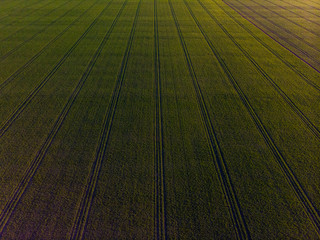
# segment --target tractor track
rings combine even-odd
[[[81,14],[62,31],[54,38],[47,43],[41,50],[32,57],[23,65],[10,76],[4,81],[5,82],[0,83],[0,91],[13,80],[21,73],[31,64],[47,49],[56,41],[68,31],[77,21],[81,19],[81,17],[85,15],[97,2],[97,1],[87,9]],[[0,138],[1,136],[1,130],[0,131]]]
[[[239,86],[231,72],[218,52],[202,28],[198,21],[195,17],[191,11],[190,14],[194,16],[194,19],[207,42],[207,43],[227,76],[232,85],[238,94],[242,102],[248,111],[253,121],[275,159],[284,175],[286,178],[288,183],[292,188],[310,220],[314,226],[317,233],[320,237],[320,217],[318,211],[314,206],[292,170],[271,137],[267,130],[258,116],[251,105],[248,99]]]
[[[288,34],[292,36],[293,36],[294,39],[296,39],[305,44],[314,50],[318,52],[320,52],[320,49],[312,44],[308,42],[302,37],[299,36],[293,32],[292,32],[279,24],[271,20],[267,17],[258,12],[251,7],[243,3],[238,0],[235,0],[240,3],[252,12],[256,14],[257,16],[262,18],[271,23],[272,25],[277,27]],[[252,18],[262,26],[263,26],[268,29],[273,28],[266,25],[266,24],[256,19],[257,18],[251,15],[247,15],[250,16]],[[264,8],[268,10],[268,9],[261,5]],[[280,37],[278,34],[276,35]]]
[[[316,10],[320,11],[320,8],[317,7],[313,5],[309,5],[306,1],[300,2],[302,1],[295,0],[296,2],[304,4],[309,7],[311,7]],[[296,5],[291,4],[293,3],[289,3],[283,0],[281,0],[281,1],[286,3],[292,6],[299,8],[302,8]],[[305,11],[315,16],[320,17],[320,15],[317,15],[313,13],[306,10]],[[318,4],[320,3],[309,0],[309,2],[317,4]]]
[[[42,16],[41,16],[32,22],[26,25],[14,32],[2,39],[0,41],[1,42],[5,41],[10,40],[11,37],[23,30],[27,27],[32,25],[38,23],[38,21],[48,16],[55,11],[61,7],[65,5],[66,5],[72,1],[70,0],[68,1],[67,1],[58,6],[46,13]],[[0,61],[2,57],[1,55],[0,59]]]
[[[16,12],[15,13],[14,15],[16,15],[23,11],[24,11],[27,6],[30,8],[31,7],[34,5],[38,4],[41,1],[37,1],[28,6],[28,4],[28,2],[25,3],[27,3],[26,6],[24,6],[21,8]],[[1,20],[2,20],[8,17],[12,17],[12,13],[10,14],[9,14],[0,18],[0,22],[1,24]],[[29,14],[27,13],[26,15],[22,16],[19,17],[22,18],[27,16],[31,14],[29,12]],[[10,6],[9,9],[14,7]],[[35,11],[37,10],[36,8]],[[9,24],[11,23],[6,23]]]
[[[62,15],[57,18],[37,32],[29,38],[25,40],[6,53],[1,56],[0,57],[0,62],[4,61],[7,58],[16,51],[23,46],[45,31],[51,26],[64,17],[70,12],[84,2],[84,0],[80,1],[79,2],[79,3],[74,6]],[[52,11],[54,11],[68,3],[67,1],[66,3],[61,5],[57,8]],[[49,15],[51,12],[47,14]]]
[[[6,7],[8,8],[0,10],[3,12],[12,11],[14,12],[15,11],[11,9],[15,9],[18,7],[16,6],[20,4],[20,2],[16,2],[15,5],[10,5]],[[5,17],[9,17],[12,16],[12,12],[10,13],[8,13],[2,16],[0,16],[0,22],[1,24],[1,20],[7,18]],[[16,14],[21,12],[23,10],[23,6],[22,8],[19,8],[16,12]]]
[[[65,119],[83,86],[91,72],[92,69],[96,62],[111,32],[110,28],[96,51],[90,61],[84,73],[69,98],[66,104],[60,113],[49,134],[34,158],[31,162],[20,182],[15,189],[11,195],[9,200],[6,204],[0,215],[0,238],[10,218],[28,186],[31,182],[34,176],[46,154],[54,139],[56,135],[60,129]],[[90,30],[91,28],[97,20],[110,5],[111,5],[112,1],[109,1],[105,8],[99,14],[88,28]]]
[[[253,2],[260,6],[264,9],[284,19],[301,28],[314,35],[318,37],[320,37],[320,33],[318,32],[313,31],[306,27],[290,19],[283,15],[282,15],[275,11],[261,4],[256,1],[252,0],[251,2]],[[301,18],[307,20],[307,19],[299,15],[297,15]],[[281,6],[274,4],[275,5],[281,8]],[[265,0],[266,1],[270,3],[272,3],[272,2]],[[282,7],[282,9],[286,9],[284,8]],[[317,25],[319,25],[318,22]]]
[[[222,7],[217,3],[213,0],[212,0],[221,10],[231,18],[232,18],[234,22],[235,22],[243,29],[248,33],[264,47],[271,53],[275,56],[288,67],[294,72],[298,75],[309,85],[318,91],[320,91],[320,86],[319,86],[315,83],[309,79],[300,71],[286,60],[278,53],[265,43],[258,37],[247,27],[238,20],[231,14]],[[200,5],[202,4],[200,1]]]
[[[288,9],[281,5],[275,3],[269,0],[266,0],[266,2],[268,2],[278,7],[295,15],[302,19],[303,19],[316,25],[320,26],[320,23],[314,21],[305,17],[305,16],[299,14],[293,11],[288,8]],[[302,8],[298,7],[296,8],[302,10],[303,10]],[[319,34],[318,32],[317,34]]]
[[[128,41],[126,48],[125,53],[123,57],[120,70],[117,76],[117,79],[110,102],[108,106],[99,138],[99,142],[96,153],[96,156],[94,160],[88,177],[86,186],[82,196],[79,209],[78,209],[76,217],[72,227],[70,239],[82,239],[85,229],[91,206],[93,201],[96,188],[103,160],[106,150],[117,106],[125,76],[134,36],[135,31],[140,9],[141,0],[140,0],[138,4],[133,24]],[[117,17],[119,17],[121,12],[128,0],[124,4]]]
[[[320,73],[320,69],[317,68],[317,64],[320,65],[320,61],[315,61],[312,56],[291,42],[282,38],[281,38],[271,29],[267,27],[265,27],[269,32],[266,32],[262,27],[258,25],[252,20],[248,18],[237,9],[231,5],[226,1],[222,0],[224,3],[236,12],[246,20],[256,27],[265,34],[280,45],[281,46],[293,54],[312,68],[319,73]],[[269,33],[270,32],[274,34],[278,37],[283,41],[288,44],[287,46],[283,44],[280,40],[278,40]],[[298,56],[300,55],[293,50],[297,50],[302,53],[308,58],[306,59],[302,57],[304,56]],[[290,49],[290,46],[293,46],[294,49]],[[313,60],[316,64],[312,63]]]
[[[42,6],[36,9],[35,9],[29,13],[24,16],[20,17],[20,19],[24,19],[24,18],[29,16],[30,15],[31,15],[41,9],[44,8],[49,5],[53,3],[55,1],[51,1]],[[15,19],[16,21],[11,22],[6,24],[1,27],[0,31],[2,31],[2,29],[7,27],[11,26],[17,22],[17,19],[16,17]],[[35,23],[40,19],[44,16],[42,16],[37,19],[38,20],[33,21],[30,23],[26,25],[20,29],[19,29],[15,32],[14,33],[18,32],[19,31],[25,27],[26,27],[33,24],[34,23]],[[6,40],[6,38],[5,38],[1,40],[0,41]]]
[[[317,59],[308,52],[304,50],[296,44],[289,40],[285,37],[279,34],[274,30],[270,27],[258,20],[254,16],[250,15],[247,16],[250,16],[256,22],[260,24],[259,30],[262,26],[270,32],[274,34],[284,42],[288,44],[301,52],[305,55],[311,60],[319,65],[320,65],[320,60]],[[317,52],[320,52],[320,51],[317,47],[310,43],[306,41],[301,37],[291,32],[280,25],[276,23],[264,16],[258,13],[249,6],[248,6],[237,0],[236,1],[240,3],[244,6],[251,11],[255,13],[259,16],[272,24],[290,35],[292,35],[294,39],[296,39],[308,46]],[[225,4],[229,5],[228,3]]]
[[[73,51],[79,44],[81,41],[87,34],[95,24],[99,18],[103,13],[109,6],[111,4],[112,0],[108,3],[108,4],[100,13],[89,26],[85,31],[64,55],[49,73],[41,82],[37,87],[36,86],[25,99],[15,110],[9,117],[5,122],[0,125],[0,137],[2,137],[12,124],[20,115],[33,99],[38,93],[58,70]]]
[[[296,115],[303,123],[316,138],[320,141],[320,132],[317,128],[308,118],[296,105],[289,97],[277,84],[263,69],[251,56],[234,38],[227,30],[216,18],[203,4],[200,0],[197,0],[202,7],[211,18],[220,28],[236,46],[253,65],[260,74],[273,88],[281,97],[284,101]]]
[[[205,127],[211,152],[221,185],[227,202],[230,208],[229,210],[234,226],[236,233],[237,239],[251,239],[250,234],[241,209],[239,201],[236,195],[226,163],[215,132],[211,122],[208,110],[195,72],[184,39],[176,16],[172,5],[171,0],[169,0],[170,7],[176,26],[179,36],[180,42],[184,52],[188,67],[189,72],[192,79],[198,102],[199,109],[201,114],[201,117]]]
[[[154,178],[155,187],[154,185],[155,193],[154,199],[155,201],[155,214],[154,212],[155,220],[155,239],[167,239],[166,225],[166,207],[165,172],[164,155],[163,144],[164,146],[163,137],[163,125],[162,102],[161,78],[160,71],[160,57],[159,44],[158,21],[157,4],[157,0],[154,0],[154,64],[155,86],[155,126],[154,167]]]

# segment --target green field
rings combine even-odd
[[[320,2],[315,0],[78,0],[0,0],[0,239],[320,239],[320,10]]]

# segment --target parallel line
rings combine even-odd
[[[320,91],[320,86],[319,86],[308,78],[304,73],[300,71],[290,63],[286,60],[278,53],[274,50],[268,45],[253,33],[248,27],[243,24],[238,20],[229,12],[227,11],[217,3],[214,0],[211,1],[213,2],[226,14],[243,29],[248,33],[257,41],[263,46],[271,53],[275,56],[288,67],[294,72],[301,77],[303,81],[304,81],[312,87],[317,90]]]
[[[54,38],[47,43],[41,50],[32,57],[23,65],[10,76],[4,81],[5,82],[0,83],[0,91],[12,81],[37,59],[43,52],[47,49],[56,41],[66,33],[75,23],[81,19],[81,17],[85,15],[98,1],[97,1],[94,3],[79,16],[72,22]],[[1,136],[1,126],[0,128],[0,138]]]
[[[316,138],[320,141],[320,132],[317,128],[308,118],[297,106],[289,97],[278,85],[269,75],[252,57],[235,39],[227,30],[217,19],[202,3],[200,0],[197,0],[202,7],[212,19],[228,37],[235,45],[244,55],[253,65],[255,68],[264,79],[268,81],[273,88],[281,97],[284,101],[295,114]]]
[[[224,0],[222,0],[222,1],[241,16],[256,27],[261,30],[261,31],[287,50],[293,54],[312,68],[319,73],[320,73],[320,69],[318,69],[316,64],[320,65],[320,61],[316,60],[308,53],[289,40],[283,38],[276,33],[271,29],[268,27],[264,26],[270,33],[266,32],[262,27],[257,24],[252,20],[251,20],[247,17],[240,11]],[[276,36],[280,38],[280,40],[277,39],[270,34],[271,33],[272,33]],[[304,57],[299,55],[295,50],[305,55]],[[288,44],[288,46],[287,46],[280,42],[282,41]],[[294,48],[290,50],[290,46]]]
[[[320,61],[307,51],[303,49],[296,44],[292,41],[288,39],[280,33],[275,31],[271,26],[266,25],[266,22],[263,22],[258,20],[252,15],[247,15],[249,16],[262,26],[267,29],[272,33],[274,34],[283,41],[287,43],[301,52],[307,56],[313,61],[318,64],[320,64]],[[252,12],[256,14],[260,17],[271,23],[272,25],[276,26],[283,31],[294,37],[291,39],[296,39],[318,52],[320,52],[320,49],[308,42],[303,38],[292,32],[280,25],[271,20],[265,16],[262,15],[249,6],[243,3],[238,0],[235,0],[240,3]]]
[[[32,160],[20,182],[16,187],[12,194],[11,193],[10,199],[6,204],[0,215],[0,238],[3,232],[13,213],[16,207],[20,201],[25,191],[31,182],[34,176],[46,154],[54,139],[56,135],[60,129],[65,119],[84,84],[89,75],[94,64],[99,54],[95,53],[92,58],[85,72],[79,81],[77,85],[60,113],[49,134],[40,149],[37,153],[36,157]],[[90,25],[85,33],[89,31],[96,22],[97,20],[102,14],[110,5],[112,1],[110,1],[106,6]]]
[[[38,4],[40,2],[39,0],[35,2],[30,5],[29,0],[28,2],[24,1],[25,4],[26,2],[26,6],[25,6],[24,6],[18,10],[19,11],[14,12],[15,17],[16,16],[21,12],[25,10],[25,9],[27,5],[29,8],[32,7],[34,5]],[[9,14],[0,18],[0,22],[1,24],[1,20],[2,20],[8,17],[12,17],[12,13],[11,15]],[[16,17],[13,18],[16,20]],[[24,17],[23,15],[22,17]],[[9,22],[8,24],[10,24]],[[21,16],[20,17],[21,19]]]
[[[264,5],[259,3],[259,2],[252,0],[250,1],[253,2],[260,6],[264,9],[272,13],[273,13],[281,18],[282,18],[295,25],[318,37],[320,36],[320,33],[318,32],[316,32],[300,24],[299,23],[292,20],[286,17],[285,14],[280,14],[277,12]],[[300,16],[301,18],[305,19],[304,17]],[[270,2],[270,1],[265,0],[265,1]],[[285,9],[284,7],[283,9]],[[317,25],[319,25],[318,23]]]
[[[64,17],[68,14],[78,6],[86,0],[81,0],[83,1],[79,1],[78,4],[70,9],[62,15],[57,18],[41,29],[33,35],[22,42],[7,52],[1,56],[0,57],[0,62],[4,61],[7,58],[16,51],[27,43],[29,42],[46,30],[51,26]],[[68,3],[69,2],[66,2],[55,9],[49,13],[48,14],[48,15],[54,11]]]
[[[155,149],[154,158],[154,175],[155,203],[155,239],[167,239],[166,225],[166,216],[165,177],[164,152],[163,147],[164,143],[163,140],[163,126],[162,103],[161,78],[160,71],[160,61],[159,40],[158,23],[157,0],[154,0],[154,64],[155,86],[155,142],[154,151]]]
[[[286,178],[288,183],[292,188],[310,220],[314,226],[320,238],[320,217],[318,211],[311,201],[292,170],[288,164],[265,127],[259,117],[256,113],[250,102],[238,84],[233,75],[220,55],[200,25],[199,24],[199,29],[202,29],[202,33],[206,40],[210,48],[224,71],[230,82],[238,94],[243,104],[248,111],[253,121],[268,147],[273,155],[281,170]]]
[[[8,8],[4,9],[2,7],[1,12],[5,12],[5,14],[1,16],[0,17],[0,22],[1,24],[1,20],[6,18],[10,16],[11,16],[12,13],[8,13],[8,11],[12,11],[15,12],[12,9],[16,10],[15,14],[16,12],[16,14],[22,11],[23,9],[24,8],[17,9],[17,5],[21,4],[18,2],[17,2],[13,5],[11,5],[12,4],[10,0],[10,4],[10,5],[6,7]]]
[[[262,18],[269,22],[274,26],[278,27],[278,28],[292,36],[293,36],[293,39],[296,39],[305,44],[314,50],[318,52],[320,52],[320,49],[315,46],[312,44],[306,41],[303,37],[299,36],[293,32],[282,26],[269,18],[258,12],[251,7],[245,4],[238,0],[235,1],[239,2],[242,5],[248,9],[252,12],[256,14],[257,14],[257,16]],[[248,15],[261,25],[268,29],[271,28],[264,23],[256,19],[257,18],[252,15]],[[297,45],[288,40],[287,41],[292,43],[292,45]],[[279,37],[280,39],[280,35],[279,34],[275,34]],[[285,37],[281,37],[282,40]],[[275,30],[271,31],[274,32],[274,31]],[[284,39],[283,41],[285,41]]]
[[[88,176],[87,183],[81,199],[80,206],[77,213],[72,229],[70,239],[82,239],[84,234],[89,214],[91,208],[95,193],[98,180],[106,150],[115,114],[121,90],[124,80],[132,45],[137,22],[140,10],[140,6],[141,0],[140,0],[138,5],[129,38],[124,56],[122,60],[121,66],[113,92],[104,120],[103,124],[103,128],[101,130],[99,138],[99,143],[96,152],[96,156],[92,164],[90,172]],[[126,0],[121,10],[118,14],[117,18],[119,17],[124,7],[128,0]]]
[[[13,25],[19,20],[17,19],[22,19],[29,16],[43,8],[44,8],[52,3],[54,1],[51,1],[42,6],[36,9],[35,9],[29,13],[19,18],[15,18],[15,21],[11,22],[10,22],[6,24],[1,27],[0,31],[2,31],[2,29]],[[31,23],[27,25],[28,27]],[[33,23],[36,21],[31,22]],[[39,20],[41,18],[40,16]]]
[[[109,2],[106,8],[104,8],[101,12],[94,20],[86,30],[64,55],[49,73],[40,83],[39,85],[34,88],[20,105],[14,110],[6,121],[0,125],[0,137],[2,137],[12,124],[20,115],[33,99],[38,93],[46,84],[58,70],[74,50],[95,24],[99,18],[111,3],[112,2]]]
[[[303,2],[296,0],[294,1],[296,2],[304,4],[308,7],[310,7],[316,10],[320,11],[320,8],[317,7],[313,5],[308,4],[306,1],[301,1]],[[281,1],[286,3],[292,6],[299,7],[298,5],[294,5],[291,3],[287,2],[283,0],[281,0]],[[306,12],[308,12],[315,16],[320,17],[320,15],[315,14],[309,11]],[[318,4],[320,3],[316,2],[310,0],[308,1],[314,3]]]
[[[60,5],[59,5],[56,7],[52,9],[48,12],[41,16],[35,20],[24,26],[20,28],[14,32],[2,39],[0,39],[0,42],[6,41],[10,40],[10,39],[12,36],[15,37],[15,33],[16,34],[28,27],[34,25],[32,24],[37,24],[41,19],[48,16],[53,12],[63,6],[69,3],[70,1],[71,0],[64,2]]]
[[[205,126],[211,152],[221,185],[227,202],[229,206],[229,209],[236,233],[237,239],[251,239],[250,234],[241,209],[240,204],[235,192],[227,166],[226,162],[219,144],[219,142],[212,124],[209,113],[199,84],[197,78],[192,62],[190,57],[176,16],[172,5],[171,0],[169,0],[169,3],[171,10],[178,32],[181,45],[182,46],[187,63],[189,72],[193,83],[196,94],[200,112],[202,120]]]
[[[293,11],[288,8],[286,8],[283,6],[279,4],[277,4],[269,0],[265,0],[265,1],[270,3],[277,7],[289,12],[299,17],[300,18],[312,23],[316,25],[320,26],[320,23],[314,21],[310,19],[309,19],[306,17]],[[304,10],[298,7],[297,8],[302,10]]]

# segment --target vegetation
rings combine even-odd
[[[320,121],[320,75],[317,63],[319,48],[318,11],[320,4],[313,0],[278,1],[198,0],[29,0],[3,0],[0,5],[0,236],[4,239],[166,239],[316,239],[320,237]]]

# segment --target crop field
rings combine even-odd
[[[320,20],[320,2],[315,2],[291,1],[285,0],[281,1],[267,0],[263,1],[235,0],[226,0],[225,2],[239,13],[245,18],[263,31],[272,38],[318,71],[320,71]]]
[[[30,0],[0,0],[0,239],[320,239],[320,1],[316,0]]]

